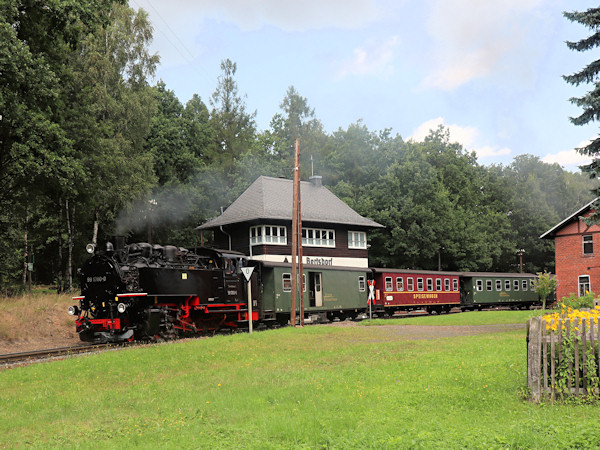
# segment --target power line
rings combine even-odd
[[[195,60],[195,56],[193,54],[186,46],[178,35],[155,7],[150,0],[146,0],[146,2],[157,16],[159,17],[169,31],[175,38],[187,53],[187,55],[181,50],[179,46],[174,43],[169,36],[170,35],[154,23],[153,25],[185,61],[189,64],[194,66],[198,69],[198,74],[208,81],[212,81],[205,69]],[[139,10],[143,7],[135,0],[130,0],[137,5]]]

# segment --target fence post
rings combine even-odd
[[[528,386],[531,392],[531,400],[534,402],[540,402],[541,396],[541,375],[540,371],[541,367],[541,335],[542,321],[541,317],[536,317],[528,320],[527,352],[528,368],[527,366],[528,382]]]

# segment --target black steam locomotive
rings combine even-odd
[[[126,245],[123,238],[117,238],[114,245],[108,242],[105,250],[100,250],[89,244],[87,249],[92,255],[80,270],[81,296],[73,298],[79,301],[79,305],[70,307],[69,313],[77,316],[76,328],[82,341],[95,342],[117,342],[156,338],[166,339],[210,332],[226,327],[239,328],[248,326],[247,284],[239,269],[252,263],[243,254],[206,248],[187,249],[173,246],[151,245],[147,243],[137,243]],[[255,291],[253,298],[259,297]],[[250,285],[258,286],[256,281]]]

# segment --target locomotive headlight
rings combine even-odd
[[[119,303],[117,306],[117,311],[120,313],[124,313],[126,309],[126,304],[122,303]]]
[[[79,311],[79,308],[76,306],[70,306],[68,309],[69,316],[70,315],[78,315]]]
[[[87,253],[92,254],[94,253],[96,245],[92,243],[86,245],[86,249]]]

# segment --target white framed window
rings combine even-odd
[[[385,277],[385,291],[390,292],[394,289],[393,288],[392,277]]]
[[[451,282],[450,279],[446,278],[445,280],[444,278],[444,287],[445,291],[450,291]]]
[[[410,291],[414,291],[414,279],[412,277],[408,277],[410,278],[407,278],[407,290]]]
[[[274,245],[286,245],[287,243],[286,226],[261,225],[263,226],[256,226],[250,227],[250,245],[259,245],[263,244]]]
[[[427,291],[433,291],[433,279],[429,278],[427,278],[426,281]]]
[[[579,276],[578,279],[579,291],[579,295],[580,297],[584,296],[591,291],[590,277],[587,275],[583,275],[585,276]]]
[[[458,291],[458,283],[459,283],[458,279],[453,279],[453,289],[454,291]]]
[[[404,287],[403,278],[401,277],[397,277],[396,280],[396,290],[399,291],[404,291]]]
[[[325,229],[303,228],[302,231],[302,246],[325,247],[335,247],[335,231],[330,229]]]
[[[528,284],[527,280],[522,280],[522,291],[527,291],[528,289]]]
[[[479,279],[477,279],[476,282],[476,290],[479,291],[483,291],[483,280]]]
[[[365,276],[359,276],[358,279],[358,286],[359,292],[365,292],[366,288],[365,283]]]
[[[505,287],[505,291],[510,291],[511,289],[511,284],[510,280],[505,280],[505,284],[504,282]]]
[[[519,291],[519,289],[520,285],[519,280],[513,280],[513,291]]]
[[[417,290],[419,291],[423,291],[424,289],[424,282],[423,278],[417,278]]]
[[[437,278],[436,281],[436,289],[437,291],[441,291],[442,289],[442,280],[441,278]]]
[[[488,291],[492,291],[493,289],[493,283],[491,279],[487,279],[489,280],[486,280],[486,290]]]
[[[594,253],[593,244],[593,235],[583,235],[582,237],[583,253],[585,255],[591,255]]]
[[[495,285],[496,291],[502,291],[502,280],[495,280]]]
[[[291,273],[283,273],[282,276],[282,280],[283,292],[291,292],[292,288],[292,280]]]
[[[367,247],[366,232],[360,231],[348,231],[348,249],[366,249]]]

